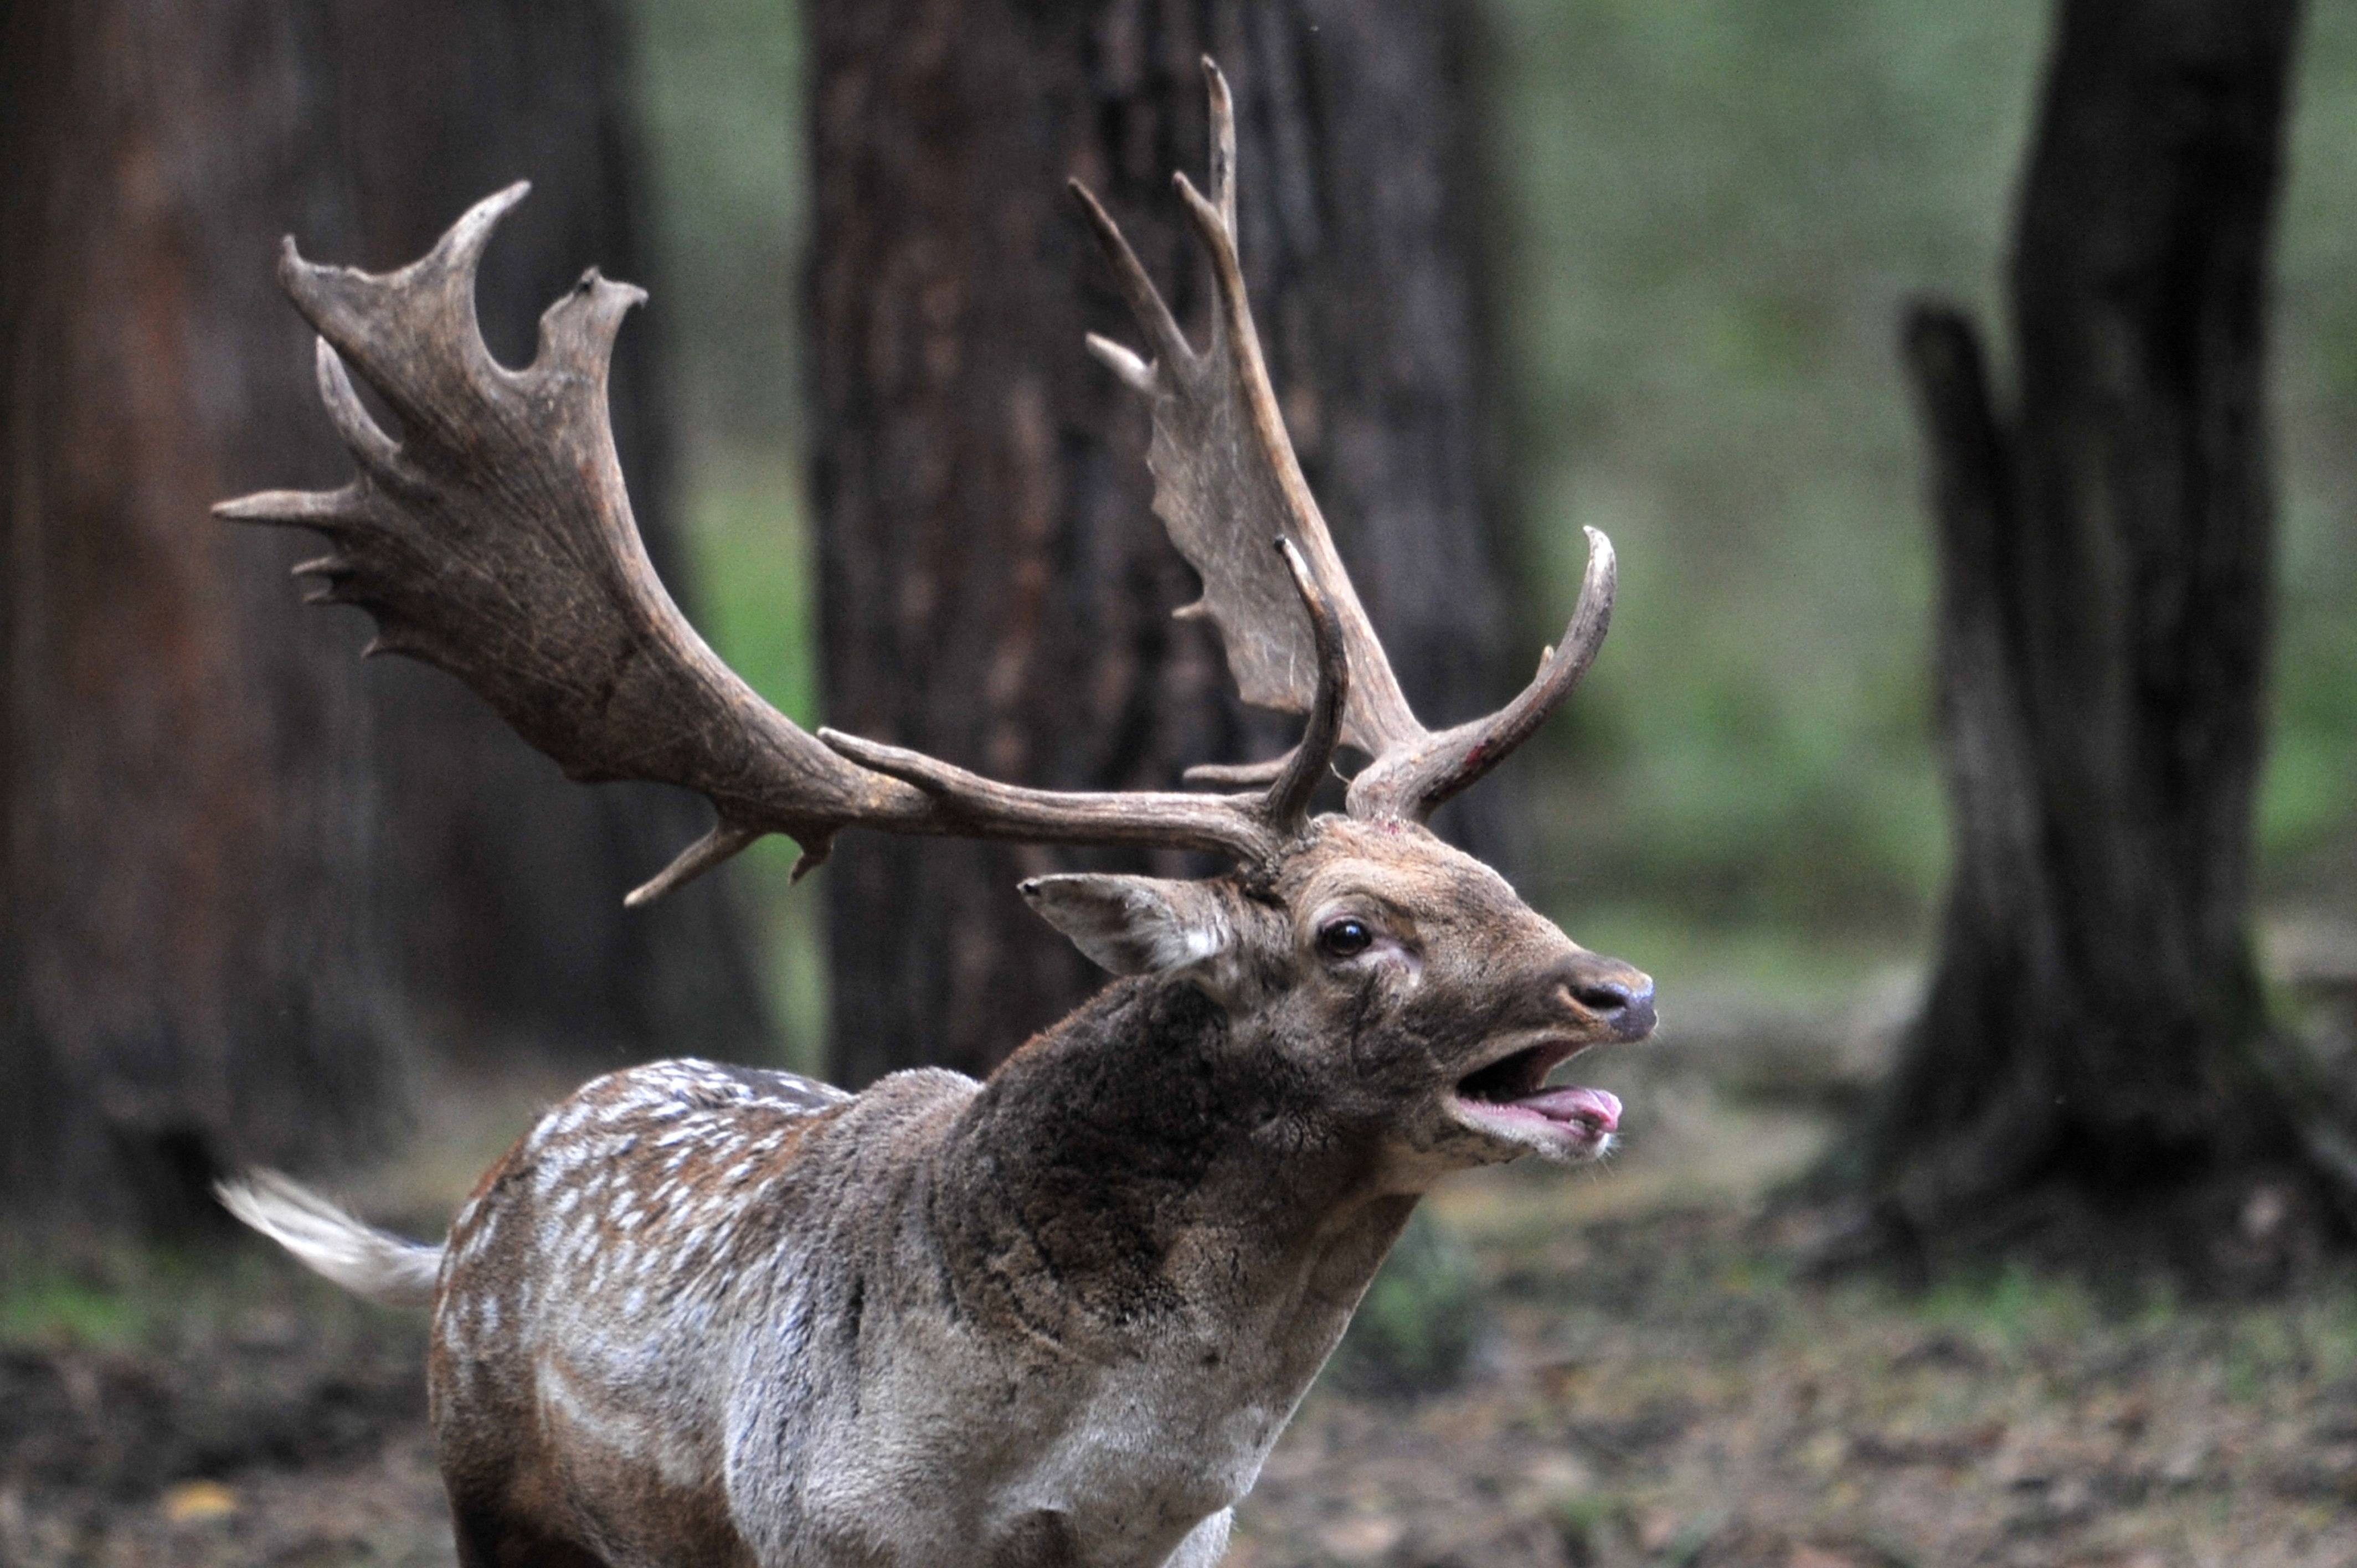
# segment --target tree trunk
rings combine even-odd
[[[770,1046],[757,973],[729,875],[705,878],[642,910],[624,910],[620,897],[705,829],[709,811],[687,792],[632,783],[582,789],[523,743],[454,680],[404,660],[368,667],[377,707],[382,810],[392,845],[380,868],[389,929],[399,933],[404,989],[437,1040],[479,1051],[522,1043],[602,1064],[666,1053],[760,1058]],[[421,255],[471,202],[522,176],[535,185],[485,257],[479,306],[488,342],[506,363],[530,360],[540,314],[593,263],[610,275],[653,286],[652,306],[635,315],[618,349],[610,389],[616,441],[649,552],[675,596],[693,611],[673,516],[672,458],[658,371],[666,296],[653,269],[628,103],[627,29],[608,0],[374,0],[340,6],[324,59],[357,230],[338,250],[305,232],[305,253],[382,269]],[[395,70],[364,69],[372,60],[400,61]]]
[[[1953,309],[1924,306],[1910,318],[1904,348],[1929,434],[1943,584],[1939,628],[1943,729],[1955,823],[1956,864],[1932,989],[1872,1132],[1869,1168],[1888,1214],[1919,1235],[1971,1233],[2020,1214],[2024,1197],[2063,1190],[2116,1202],[2190,1195],[2297,1155],[2280,1093],[2260,1068],[2266,1028],[2247,909],[2254,788],[2260,757],[2274,512],[2264,406],[2266,273],[2297,6],[2293,0],[2065,0],[2019,217],[2011,288],[2020,395],[2010,414],[1995,407],[1972,326]]]
[[[302,608],[285,568],[316,544],[210,521],[210,501],[260,487],[339,484],[347,472],[310,384],[308,332],[275,288],[276,238],[295,231],[311,254],[381,265],[410,257],[472,197],[538,160],[557,174],[486,271],[485,316],[513,353],[528,342],[529,317],[587,260],[617,263],[630,209],[613,125],[614,31],[594,6],[210,5],[21,0],[0,24],[0,1191],[12,1219],[66,1215],[179,1227],[210,1211],[200,1177],[231,1163],[320,1164],[363,1150],[403,1104],[410,983],[465,1027],[599,1028],[631,1042],[698,987],[750,1016],[744,974],[693,950],[732,950],[717,912],[673,914],[690,961],[663,971],[647,936],[620,936],[619,893],[694,823],[674,806],[574,805],[581,794],[510,739],[442,677],[357,663],[361,618]],[[643,358],[616,379],[625,447],[651,446]]]
[[[1063,185],[1076,175],[1103,197],[1184,321],[1200,325],[1207,290],[1168,178],[1205,164],[1202,53],[1218,56],[1237,94],[1243,259],[1289,424],[1346,558],[1420,714],[1447,724],[1498,704],[1519,682],[1500,645],[1505,607],[1484,488],[1484,367],[1473,282],[1480,216],[1466,87],[1467,13],[1437,3],[1109,1],[1069,7],[885,4],[815,9],[815,420],[826,705],[830,723],[1027,783],[1063,788],[1171,788],[1187,764],[1271,755],[1290,742],[1290,725],[1239,709],[1211,633],[1169,620],[1194,585],[1149,511],[1145,409],[1080,349],[1085,331],[1135,337]],[[851,1084],[923,1061],[979,1072],[1095,985],[1099,978],[1065,941],[1021,909],[1013,884],[1064,860],[1019,848],[851,836],[830,865],[834,1072]],[[1452,824],[1480,854],[1500,858],[1512,812],[1491,790]]]

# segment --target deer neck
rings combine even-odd
[[[1007,1059],[966,1109],[940,1147],[942,1240],[962,1308],[1078,1350],[1194,1330],[1215,1337],[1279,1326],[1314,1373],[1415,1203],[1381,1182],[1375,1150],[1333,1126],[1313,1092],[1275,1049],[1254,1049],[1215,1004],[1183,981],[1150,977],[1117,983]]]

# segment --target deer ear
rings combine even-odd
[[[1085,956],[1114,974],[1129,975],[1174,970],[1205,963],[1230,950],[1236,940],[1233,925],[1221,898],[1204,883],[1134,875],[1080,874],[1040,876],[1020,883],[1020,891],[1035,910],[1071,939]]]

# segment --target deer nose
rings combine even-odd
[[[1651,1033],[1656,1023],[1653,981],[1649,976],[1619,961],[1583,952],[1566,966],[1561,982],[1562,990],[1576,1005],[1606,1025],[1619,1040],[1636,1040]]]

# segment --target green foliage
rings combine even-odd
[[[1600,1559],[1614,1535],[1623,1529],[1629,1507],[1624,1499],[1607,1492],[1582,1491],[1559,1498],[1553,1507],[1554,1518],[1573,1563],[1586,1565]]]
[[[1931,729],[1928,632],[1932,574],[1918,436],[1894,347],[1900,306],[1911,295],[1943,294],[1974,308],[2002,351],[2004,248],[2048,32],[2048,0],[1941,8],[1901,0],[1492,1],[1495,167],[1511,247],[1498,297],[1514,399],[1517,468],[1528,554],[1563,613],[1577,579],[1579,524],[1604,527],[1620,546],[1624,589],[1610,643],[1569,725],[1557,725],[1549,776],[1575,780],[1552,821],[1550,899],[1571,904],[1598,886],[1717,921],[1882,928],[1922,906],[1943,875],[1947,852]],[[2278,885],[2357,833],[2357,532],[2348,525],[2357,464],[2357,233],[2346,222],[2357,178],[2357,17],[2330,7],[2311,13],[2298,86],[2282,236],[2275,407],[2284,433],[2286,520],[2275,744],[2259,816],[2265,862]]]
[[[799,467],[781,455],[759,456],[742,451],[706,451],[692,466],[688,520],[704,629],[719,653],[760,693],[806,728],[820,722],[812,554]],[[771,999],[784,1028],[788,1066],[814,1075],[823,1071],[826,1011],[823,916],[817,887],[789,886],[798,850],[791,841],[775,836],[759,842],[745,857],[756,880],[770,935]]]
[[[782,456],[737,452],[717,454],[695,466],[688,527],[702,615],[708,634],[747,682],[796,722],[809,727],[819,722],[811,547],[799,467]]]
[[[0,1347],[113,1348],[138,1341],[146,1328],[147,1316],[141,1302],[131,1294],[73,1272],[34,1266],[13,1273],[5,1286],[0,1288]]]
[[[799,6],[772,0],[637,0],[638,99],[654,175],[651,205],[661,248],[661,287],[650,303],[668,336],[673,381],[683,396],[686,427],[697,446],[791,454],[795,423],[802,260],[808,202],[802,117],[803,59]]]
[[[2318,883],[2357,847],[2357,234],[2347,216],[2357,204],[2357,14],[2343,6],[2316,6],[2306,15],[2294,85],[2275,289],[2273,413],[2277,422],[2282,511],[2277,637],[2271,696],[2272,740],[2257,814],[2263,869],[2276,887]]]
[[[1503,290],[1529,555],[1560,601],[1574,590],[1582,523],[1611,532],[1623,558],[1623,593],[1611,639],[1551,769],[1581,781],[1578,810],[1561,812],[1550,848],[1557,876],[1720,919],[1876,926],[1920,908],[1941,876],[1946,853],[1930,734],[1927,632],[1932,577],[1912,426],[1893,346],[1901,300],[1924,290],[1990,304],[2043,31],[2039,0],[1943,10],[1884,0],[1557,5],[1495,0],[1498,162],[1512,237]]]
[[[1468,1369],[1488,1323],[1487,1305],[1479,1272],[1462,1240],[1427,1210],[1415,1212],[1368,1290],[1334,1359],[1331,1374],[1353,1390],[1393,1396],[1437,1391],[1456,1384]]]
[[[240,1234],[224,1244],[198,1249],[145,1244],[119,1238],[85,1239],[60,1251],[42,1251],[19,1239],[0,1251],[0,1349],[134,1351],[200,1332],[260,1307],[322,1314],[338,1324],[379,1314],[397,1320],[399,1313],[367,1305],[324,1282],[298,1272],[269,1243]]]

